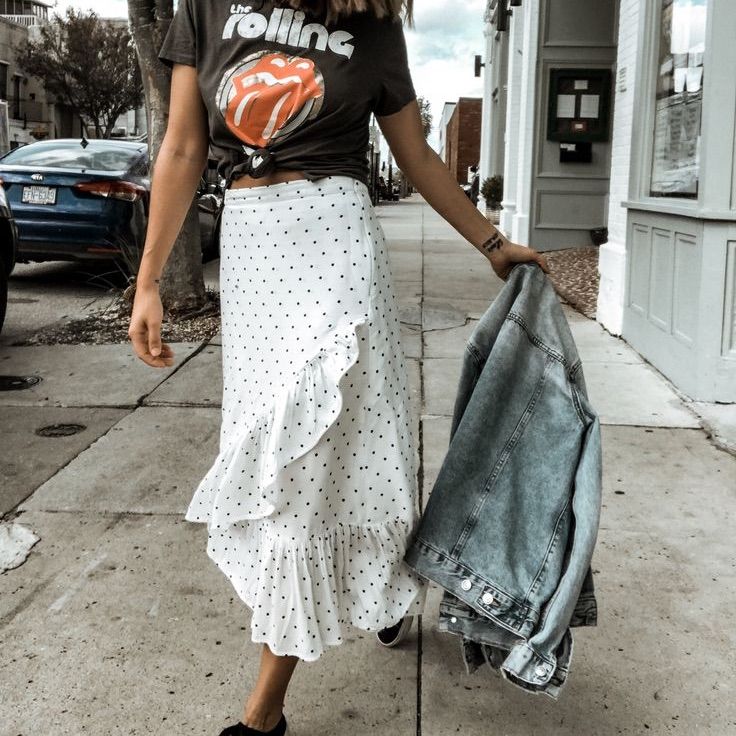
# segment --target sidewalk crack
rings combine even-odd
[[[423,329],[422,333],[434,332],[451,330],[461,328],[467,326],[470,321],[478,321],[472,317],[466,316],[462,324],[457,324],[450,326],[445,327],[427,328]]]

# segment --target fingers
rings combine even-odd
[[[163,368],[172,366],[174,362],[174,355],[173,351],[169,345],[165,343],[163,344],[159,355],[155,356],[149,352],[147,344],[144,339],[141,344],[142,348],[136,349],[136,353],[139,358],[149,366],[159,368]]]
[[[542,269],[546,273],[550,273],[549,266],[546,257],[541,253],[537,251],[533,248],[530,247],[526,249],[527,251],[527,256],[526,260],[533,261],[537,263]]]
[[[147,341],[145,333],[131,327],[128,333],[135,353],[141,360],[145,360],[144,356],[147,354],[148,347],[147,346]]]
[[[161,343],[160,336],[158,332],[158,340],[153,342],[158,346],[158,355],[151,354],[152,347],[148,331],[144,328],[142,329],[133,329],[129,331],[129,336],[136,356],[149,366],[159,368],[170,367],[174,362],[174,353],[170,345],[166,343]]]
[[[536,262],[545,273],[550,273],[549,265],[545,256],[541,253],[530,247],[517,245],[514,252],[510,254],[510,259],[514,262],[527,262],[531,261]]]
[[[550,270],[547,258],[533,248],[510,243],[502,254],[490,257],[491,262],[496,275],[503,280],[506,281],[511,270],[516,263],[533,262],[537,263],[544,273],[549,274]]]
[[[160,335],[161,323],[151,322],[148,326],[148,351],[152,356],[157,357],[161,352],[161,337]]]

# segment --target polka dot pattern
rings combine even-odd
[[[291,654],[308,661],[319,658],[327,646],[341,644],[348,624],[370,632],[397,622],[403,615],[423,613],[428,583],[402,560],[418,521],[415,456],[410,424],[408,379],[385,238],[365,184],[346,175],[227,190],[222,222],[220,273],[222,324],[223,396],[219,454],[194,493],[184,518],[208,524],[207,553],[229,579],[240,598],[252,609],[251,640],[267,643],[275,654]]]

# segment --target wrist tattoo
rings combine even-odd
[[[504,239],[502,235],[497,231],[494,234],[481,244],[480,248],[487,252],[490,252],[501,247],[503,243]]]

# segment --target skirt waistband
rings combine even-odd
[[[368,195],[368,188],[362,181],[346,175],[332,175],[313,180],[301,179],[249,187],[244,187],[235,189],[229,188],[225,191],[224,198],[225,203],[247,202],[253,204],[260,202],[266,202],[300,200],[306,197],[319,197],[344,193],[362,191]]]

